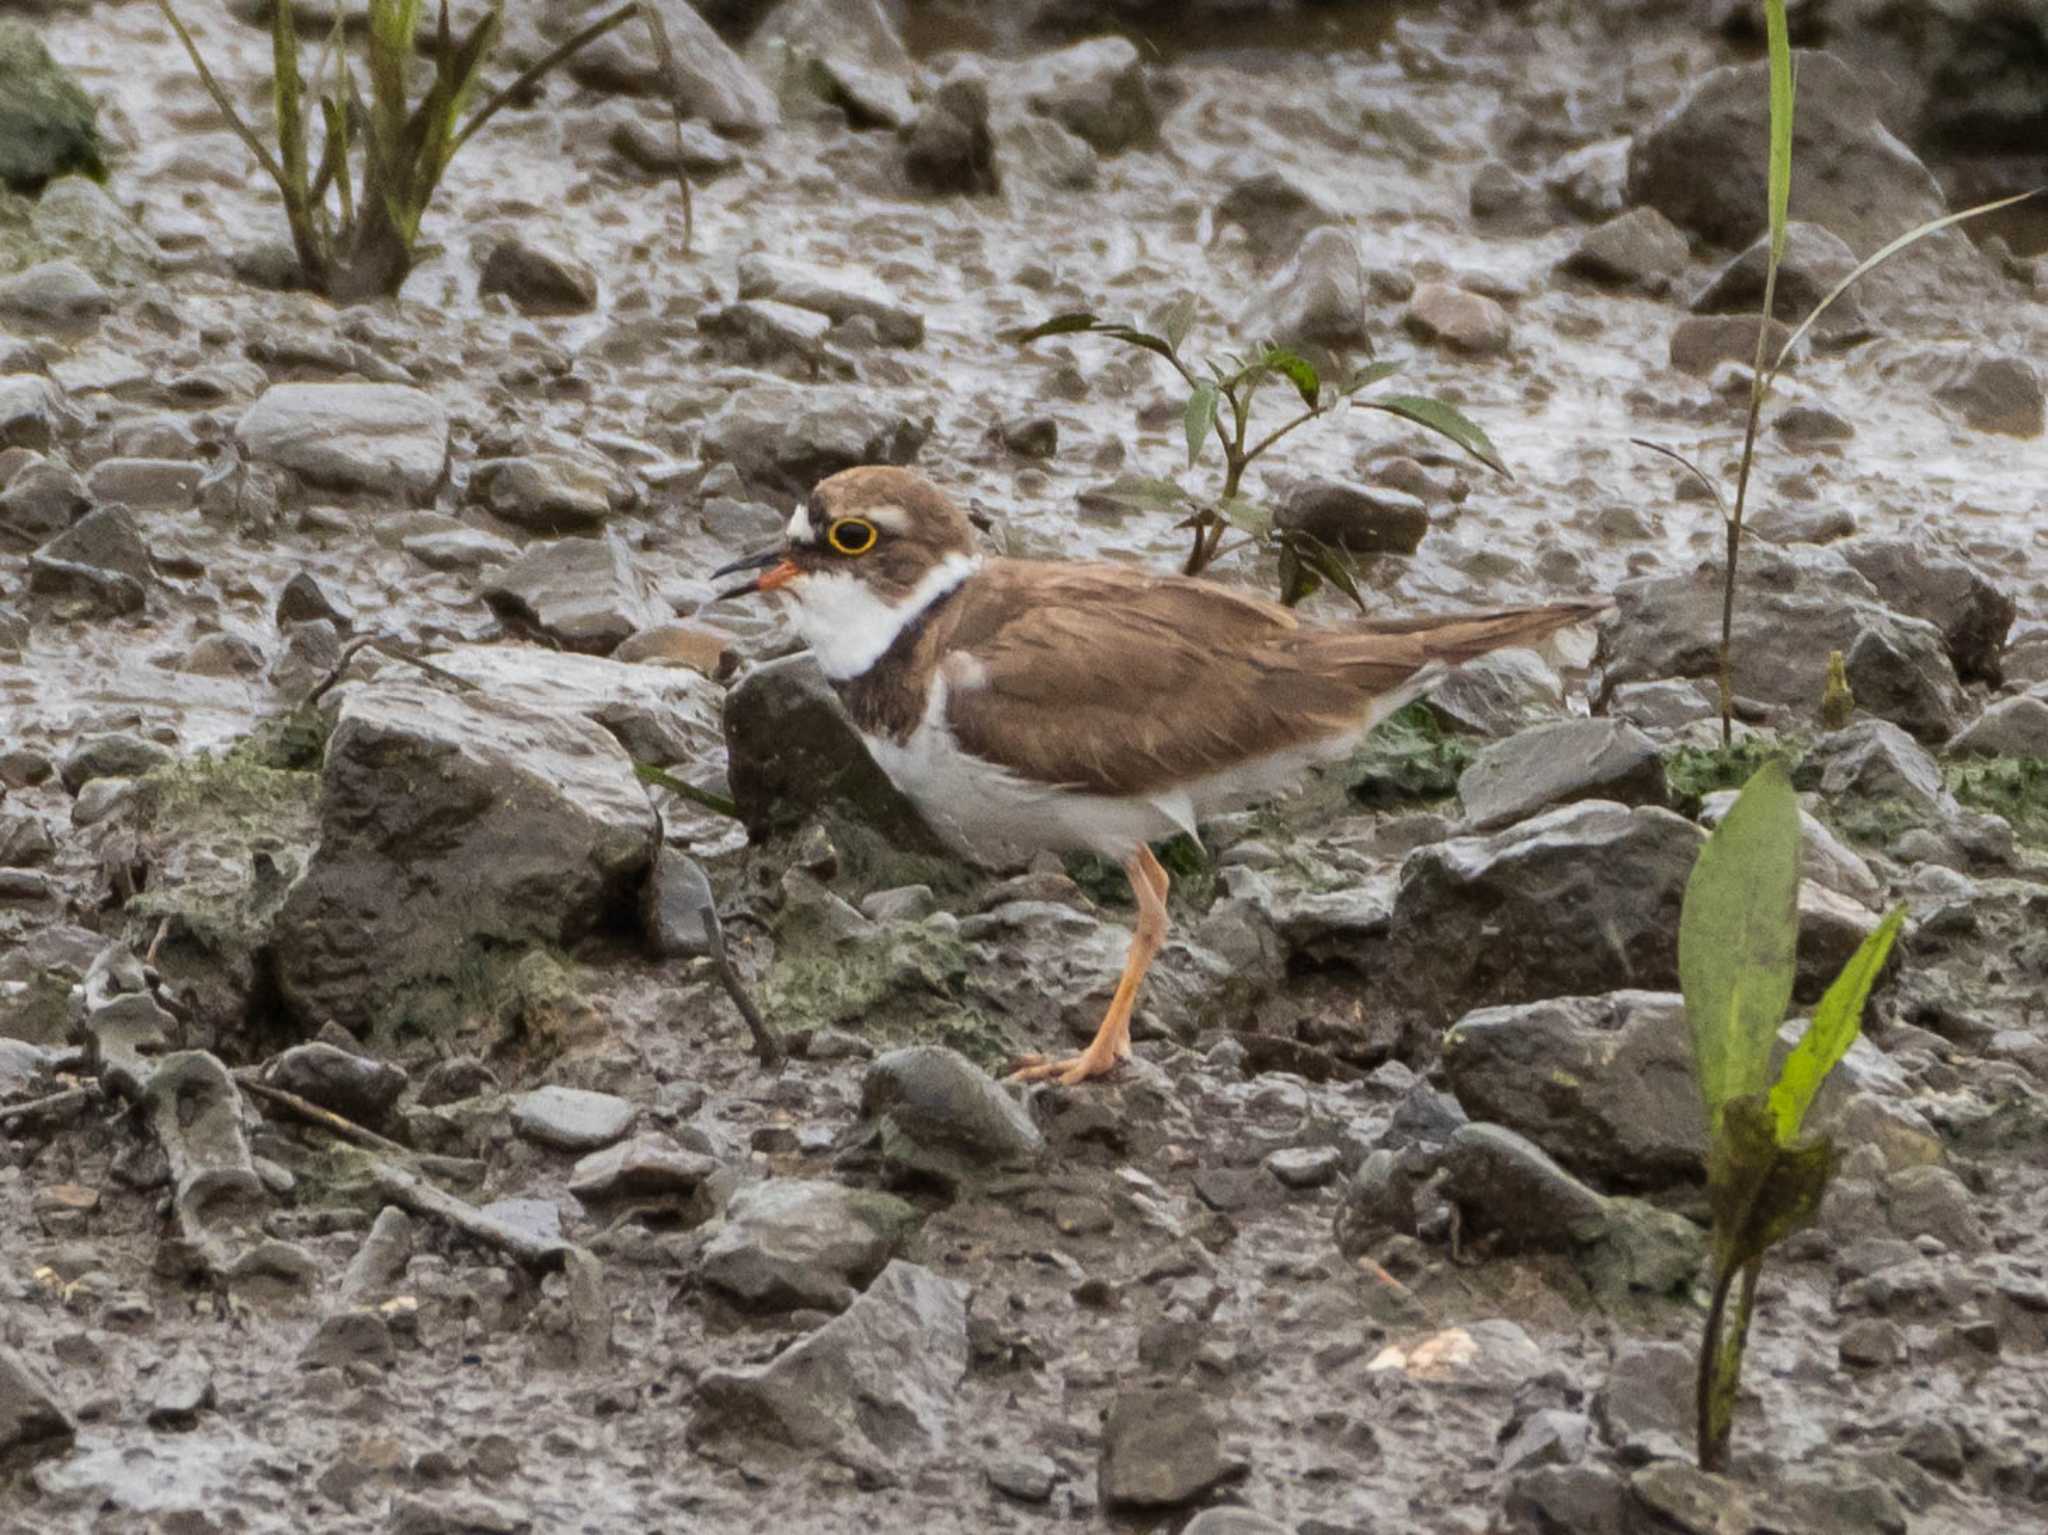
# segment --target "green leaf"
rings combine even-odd
[[[1101,323],[1095,314],[1088,312],[1067,312],[1026,328],[1009,330],[999,333],[999,339],[1021,345],[1049,336],[1095,331]]]
[[[1773,1043],[1791,996],[1795,968],[1800,830],[1798,804],[1784,762],[1774,759],[1754,774],[1701,851],[1686,887],[1678,936],[1680,981],[1691,1031],[1696,1068],[1710,1128],[1718,1125],[1725,1106],[1736,1098],[1761,1092],[1766,1083]]]
[[[1792,170],[1795,87],[1784,0],[1766,0],[1765,8],[1769,62],[1769,110],[1768,225],[1770,236],[1770,262],[1774,268],[1783,258],[1788,229],[1787,214]]]
[[[1321,383],[1318,370],[1304,357],[1289,348],[1275,347],[1267,350],[1258,360],[1256,366],[1281,373],[1295,386],[1303,401],[1311,409],[1317,408],[1320,396]]]
[[[1214,382],[1204,381],[1196,385],[1185,408],[1184,422],[1189,467],[1193,468],[1198,461],[1203,447],[1214,427],[1219,403],[1219,389]]]
[[[1270,508],[1241,495],[1233,495],[1220,502],[1217,509],[1227,522],[1241,531],[1263,540],[1271,536],[1273,524],[1273,516]]]
[[[1364,408],[1382,410],[1437,432],[1492,469],[1511,480],[1512,475],[1484,431],[1449,404],[1430,397],[1409,395],[1389,395],[1358,402]]]
[[[1320,586],[1320,578],[1304,564],[1293,540],[1282,542],[1278,556],[1278,574],[1280,585],[1280,599],[1283,605],[1291,607],[1297,605]]]
[[[1713,1242],[1717,1268],[1737,1268],[1762,1257],[1770,1246],[1813,1222],[1817,1214],[1834,1161],[1833,1145],[1823,1136],[1786,1146],[1775,1141],[1773,1114],[1763,1093],[1739,1095],[1726,1104],[1709,1149],[1709,1201],[1713,1217]]]
[[[1101,333],[1126,343],[1155,353],[1170,360],[1175,358],[1174,350],[1164,338],[1126,325],[1107,325],[1098,327]]]
[[[1401,363],[1392,361],[1380,361],[1363,366],[1348,377],[1338,392],[1347,398],[1400,372]]]
[[[1858,948],[1823,996],[1804,1035],[1784,1062],[1769,1097],[1779,1144],[1791,1146],[1821,1085],[1859,1034],[1864,1006],[1904,921],[1906,907],[1896,906]]]
[[[1364,613],[1370,612],[1358,588],[1350,558],[1343,552],[1304,535],[1296,535],[1305,541],[1301,560],[1316,574],[1338,588]]]
[[[1120,476],[1109,486],[1094,494],[1113,503],[1145,511],[1176,512],[1184,510],[1189,505],[1189,497],[1181,487],[1169,480],[1133,475]]]
[[[1159,327],[1171,347],[1177,352],[1190,332],[1197,313],[1197,297],[1192,293],[1186,293],[1174,302],[1159,319]]]
[[[272,19],[273,74],[273,102],[280,163],[287,179],[282,187],[289,216],[294,222],[304,219],[308,195],[308,161],[294,7],[286,0],[275,0]]]

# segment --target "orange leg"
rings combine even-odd
[[[1032,1055],[1021,1061],[1011,1080],[1028,1081],[1052,1079],[1067,1087],[1105,1073],[1130,1056],[1130,1019],[1140,984],[1164,942],[1168,926],[1167,897],[1170,883],[1168,874],[1143,844],[1123,863],[1140,911],[1122,975],[1108,1010],[1091,1043],[1079,1054],[1056,1060]]]

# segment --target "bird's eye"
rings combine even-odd
[[[832,548],[843,555],[856,556],[869,552],[877,540],[877,529],[872,523],[858,518],[841,518],[831,523],[827,530],[827,539]]]

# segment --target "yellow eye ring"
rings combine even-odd
[[[831,523],[827,530],[827,541],[835,551],[848,556],[858,556],[869,552],[877,541],[878,534],[874,524],[858,518],[842,518]]]

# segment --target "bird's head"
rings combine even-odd
[[[872,465],[843,471],[822,481],[790,517],[783,543],[720,568],[715,577],[751,572],[749,580],[718,593],[720,600],[761,592],[779,592],[791,599],[796,627],[811,646],[827,676],[841,679],[861,674],[886,651],[907,624],[964,580],[980,564],[970,520],[926,478],[906,469]]]

